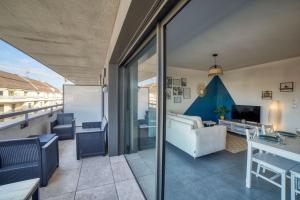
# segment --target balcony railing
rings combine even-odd
[[[0,126],[0,130],[6,128],[20,124],[20,127],[23,128],[27,127],[29,121],[42,116],[45,115],[47,115],[52,116],[53,112],[55,112],[62,111],[63,107],[63,104],[59,104],[55,105],[38,108],[30,109],[28,109],[20,111],[12,112],[8,113],[0,114],[0,121],[1,119]]]
[[[31,96],[0,96],[0,102],[18,102],[35,101],[57,101],[62,100],[62,97],[48,96],[47,97],[39,96],[29,95]]]

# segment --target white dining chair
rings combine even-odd
[[[253,153],[253,154],[251,162],[253,162],[257,164],[257,168],[259,167],[274,173],[274,175],[270,177],[265,174],[261,174],[259,169],[255,171],[251,169],[250,168],[251,174],[253,174],[257,177],[267,181],[280,188],[281,190],[281,200],[285,200],[286,198],[286,176],[290,169],[297,165],[297,162],[292,161],[278,156],[275,156],[271,154],[260,152]],[[255,132],[253,135],[253,130],[251,134],[247,128],[246,130],[247,142],[249,143],[255,136]],[[281,181],[277,182],[276,180],[279,179],[279,177]],[[252,145],[247,145],[250,146]]]
[[[300,193],[300,165],[298,165],[296,166],[290,170],[291,178],[291,200],[295,200],[297,195],[299,195]]]

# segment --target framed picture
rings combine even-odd
[[[172,88],[173,82],[173,81],[172,77],[168,77],[167,76],[166,81],[167,88]]]
[[[294,88],[294,82],[282,82],[284,83],[280,83],[280,92],[293,92]]]
[[[272,91],[263,91],[262,94],[262,99],[267,100],[272,100]]]
[[[167,89],[166,92],[166,96],[167,100],[171,100],[172,92],[172,90],[171,89]]]
[[[173,95],[182,95],[183,92],[181,87],[173,87]]]
[[[182,101],[182,97],[180,96],[174,96],[174,103],[181,103]]]
[[[180,87],[181,85],[181,79],[173,79],[173,87]]]
[[[183,98],[186,99],[191,99],[191,88],[183,88]]]
[[[187,85],[187,78],[181,78],[181,85],[182,87],[186,87]]]

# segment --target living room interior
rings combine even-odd
[[[257,128],[261,134],[263,127],[272,127],[273,131],[281,131],[295,134],[299,133],[300,123],[299,113],[300,91],[299,87],[300,61],[300,1],[283,1],[221,1],[192,1],[171,20],[166,28],[166,70],[167,74],[165,86],[166,109],[165,190],[165,199],[282,199],[282,191],[275,186],[260,178],[252,179],[252,189],[245,187],[247,160],[247,146],[246,129]],[[138,134],[139,145],[135,151],[128,151],[127,160],[147,198],[154,199],[155,171],[155,142],[156,134],[154,129],[156,118],[154,109],[157,104],[150,104],[151,98],[157,99],[157,88],[156,55],[155,50],[149,51],[148,47],[148,53],[142,52],[138,64],[139,83],[137,95],[138,106],[139,136]],[[291,199],[289,180],[286,188],[287,199]],[[149,115],[152,121],[149,125]]]

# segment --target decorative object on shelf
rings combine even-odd
[[[167,88],[172,88],[173,84],[173,80],[172,77],[166,77],[166,82]]]
[[[223,106],[219,106],[214,112],[219,116],[221,120],[224,120],[225,118],[225,114],[229,113],[230,112],[227,108],[226,106],[222,105]]]
[[[182,95],[183,91],[182,93],[182,88],[180,87],[173,87],[173,95],[176,95],[174,96],[178,95]]]
[[[221,66],[219,65],[217,65],[216,58],[218,55],[217,53],[216,53],[212,55],[214,59],[214,65],[210,67],[208,73],[208,77],[211,77],[219,75],[223,75],[223,70]]]
[[[262,91],[262,99],[267,100],[272,100],[273,97],[272,92],[273,91]]]
[[[181,79],[173,79],[173,87],[180,87],[181,85]]]
[[[181,103],[182,101],[182,97],[180,96],[174,96],[174,103]]]
[[[293,92],[294,90],[294,82],[282,82],[284,83],[280,83],[280,92]]]
[[[191,99],[191,88],[183,88],[183,98],[186,99]]]
[[[186,87],[187,85],[187,78],[181,78],[181,85],[182,87]]]
[[[170,100],[172,95],[172,90],[168,88],[166,91],[166,96],[167,100]]]
[[[275,131],[279,130],[279,128],[281,120],[281,114],[280,105],[279,101],[275,100],[271,103],[269,110],[268,116],[268,120],[269,124],[273,125],[274,132]]]
[[[204,97],[206,93],[206,86],[205,82],[200,82],[198,86],[198,89],[197,92],[198,90],[198,94],[200,97]]]

